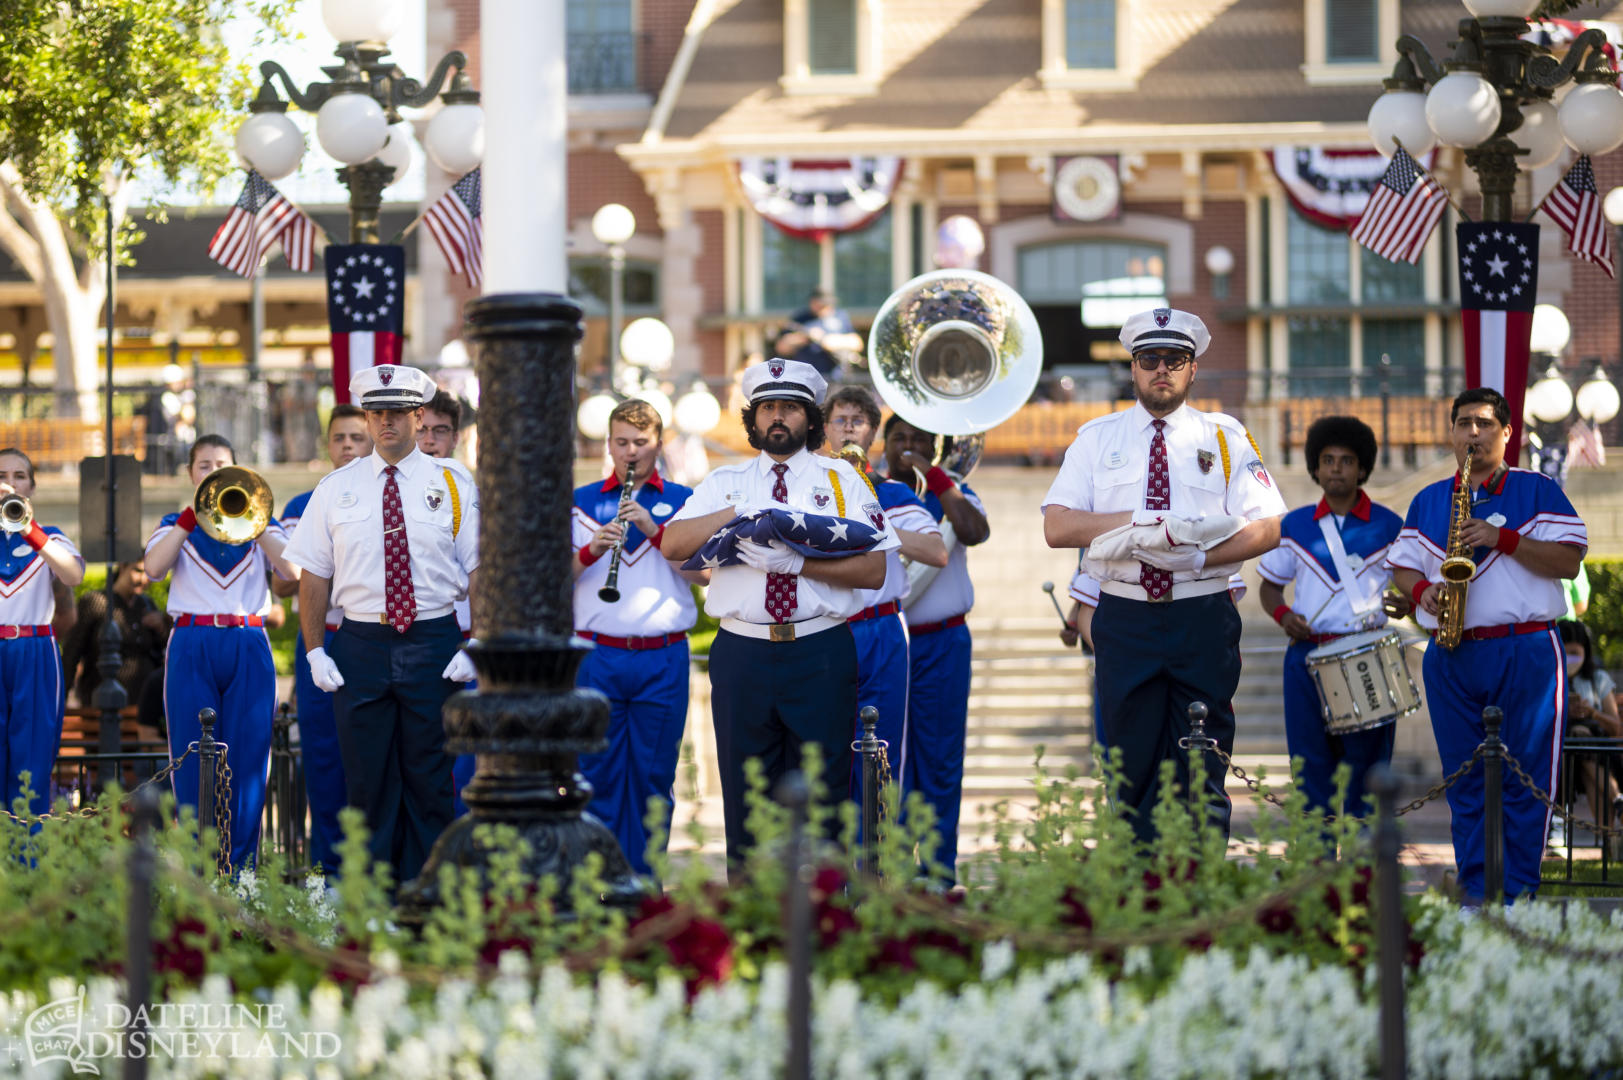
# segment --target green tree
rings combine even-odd
[[[0,0],[0,246],[40,289],[53,348],[59,415],[94,415],[98,323],[106,296],[103,269],[107,216],[110,212],[120,253],[142,239],[137,225],[126,217],[132,174],[156,175],[171,183],[208,191],[233,167],[229,131],[242,114],[250,86],[250,68],[231,59],[222,28],[235,17],[252,20],[257,44],[285,34],[285,19],[296,0]]]

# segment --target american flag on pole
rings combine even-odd
[[[250,278],[256,274],[262,258],[279,237],[290,265],[295,270],[308,271],[312,268],[316,229],[314,223],[254,170],[250,170],[242,193],[210,242],[208,255],[231,272]]]
[[[1507,399],[1511,416],[1511,436],[1504,460],[1519,461],[1523,412],[1530,359],[1530,339],[1537,287],[1539,225],[1507,222],[1463,222],[1456,226],[1467,388],[1486,386],[1498,390]]]
[[[1563,178],[1546,196],[1539,207],[1568,234],[1571,252],[1597,265],[1610,277],[1615,277],[1609,227],[1604,217],[1590,157],[1581,154]]]
[[[405,280],[405,249],[398,245],[353,244],[326,246],[324,253],[328,286],[328,307],[332,346],[335,400],[340,403],[349,402],[349,383],[352,373],[368,366],[400,363],[403,341],[403,292]]]
[[[1416,263],[1447,204],[1447,195],[1430,174],[1420,167],[1406,150],[1398,146],[1386,171],[1372,193],[1367,208],[1352,230],[1353,239],[1373,252],[1390,260]]]
[[[1603,467],[1606,463],[1605,447],[1597,429],[1580,418],[1573,423],[1568,433],[1568,461],[1570,466],[1589,467]]]
[[[463,273],[471,286],[476,289],[480,287],[482,279],[482,184],[481,169],[477,168],[461,178],[426,210],[422,219],[437,243],[454,273]]]

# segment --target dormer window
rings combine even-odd
[[[880,50],[879,13],[880,0],[784,0],[784,75],[780,83],[789,94],[869,95],[877,92]]]
[[[1046,88],[1094,91],[1130,90],[1136,87],[1137,75],[1131,60],[1131,14],[1134,0],[1042,0],[1042,65],[1040,76]]]
[[[1349,85],[1367,85],[1374,89],[1389,74],[1396,57],[1394,44],[1399,33],[1399,0],[1304,0],[1305,39],[1303,72],[1308,84],[1326,86]]]

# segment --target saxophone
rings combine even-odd
[[[1445,649],[1453,649],[1461,641],[1468,586],[1477,571],[1471,549],[1462,538],[1463,529],[1471,517],[1471,471],[1475,449],[1469,446],[1457,477],[1449,530],[1447,553],[1441,567],[1441,581],[1437,603],[1438,632],[1436,641]]]

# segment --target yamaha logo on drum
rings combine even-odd
[[[1378,710],[1381,706],[1382,702],[1373,677],[1369,669],[1369,661],[1361,660],[1356,664],[1356,668],[1368,707],[1373,710]]]

